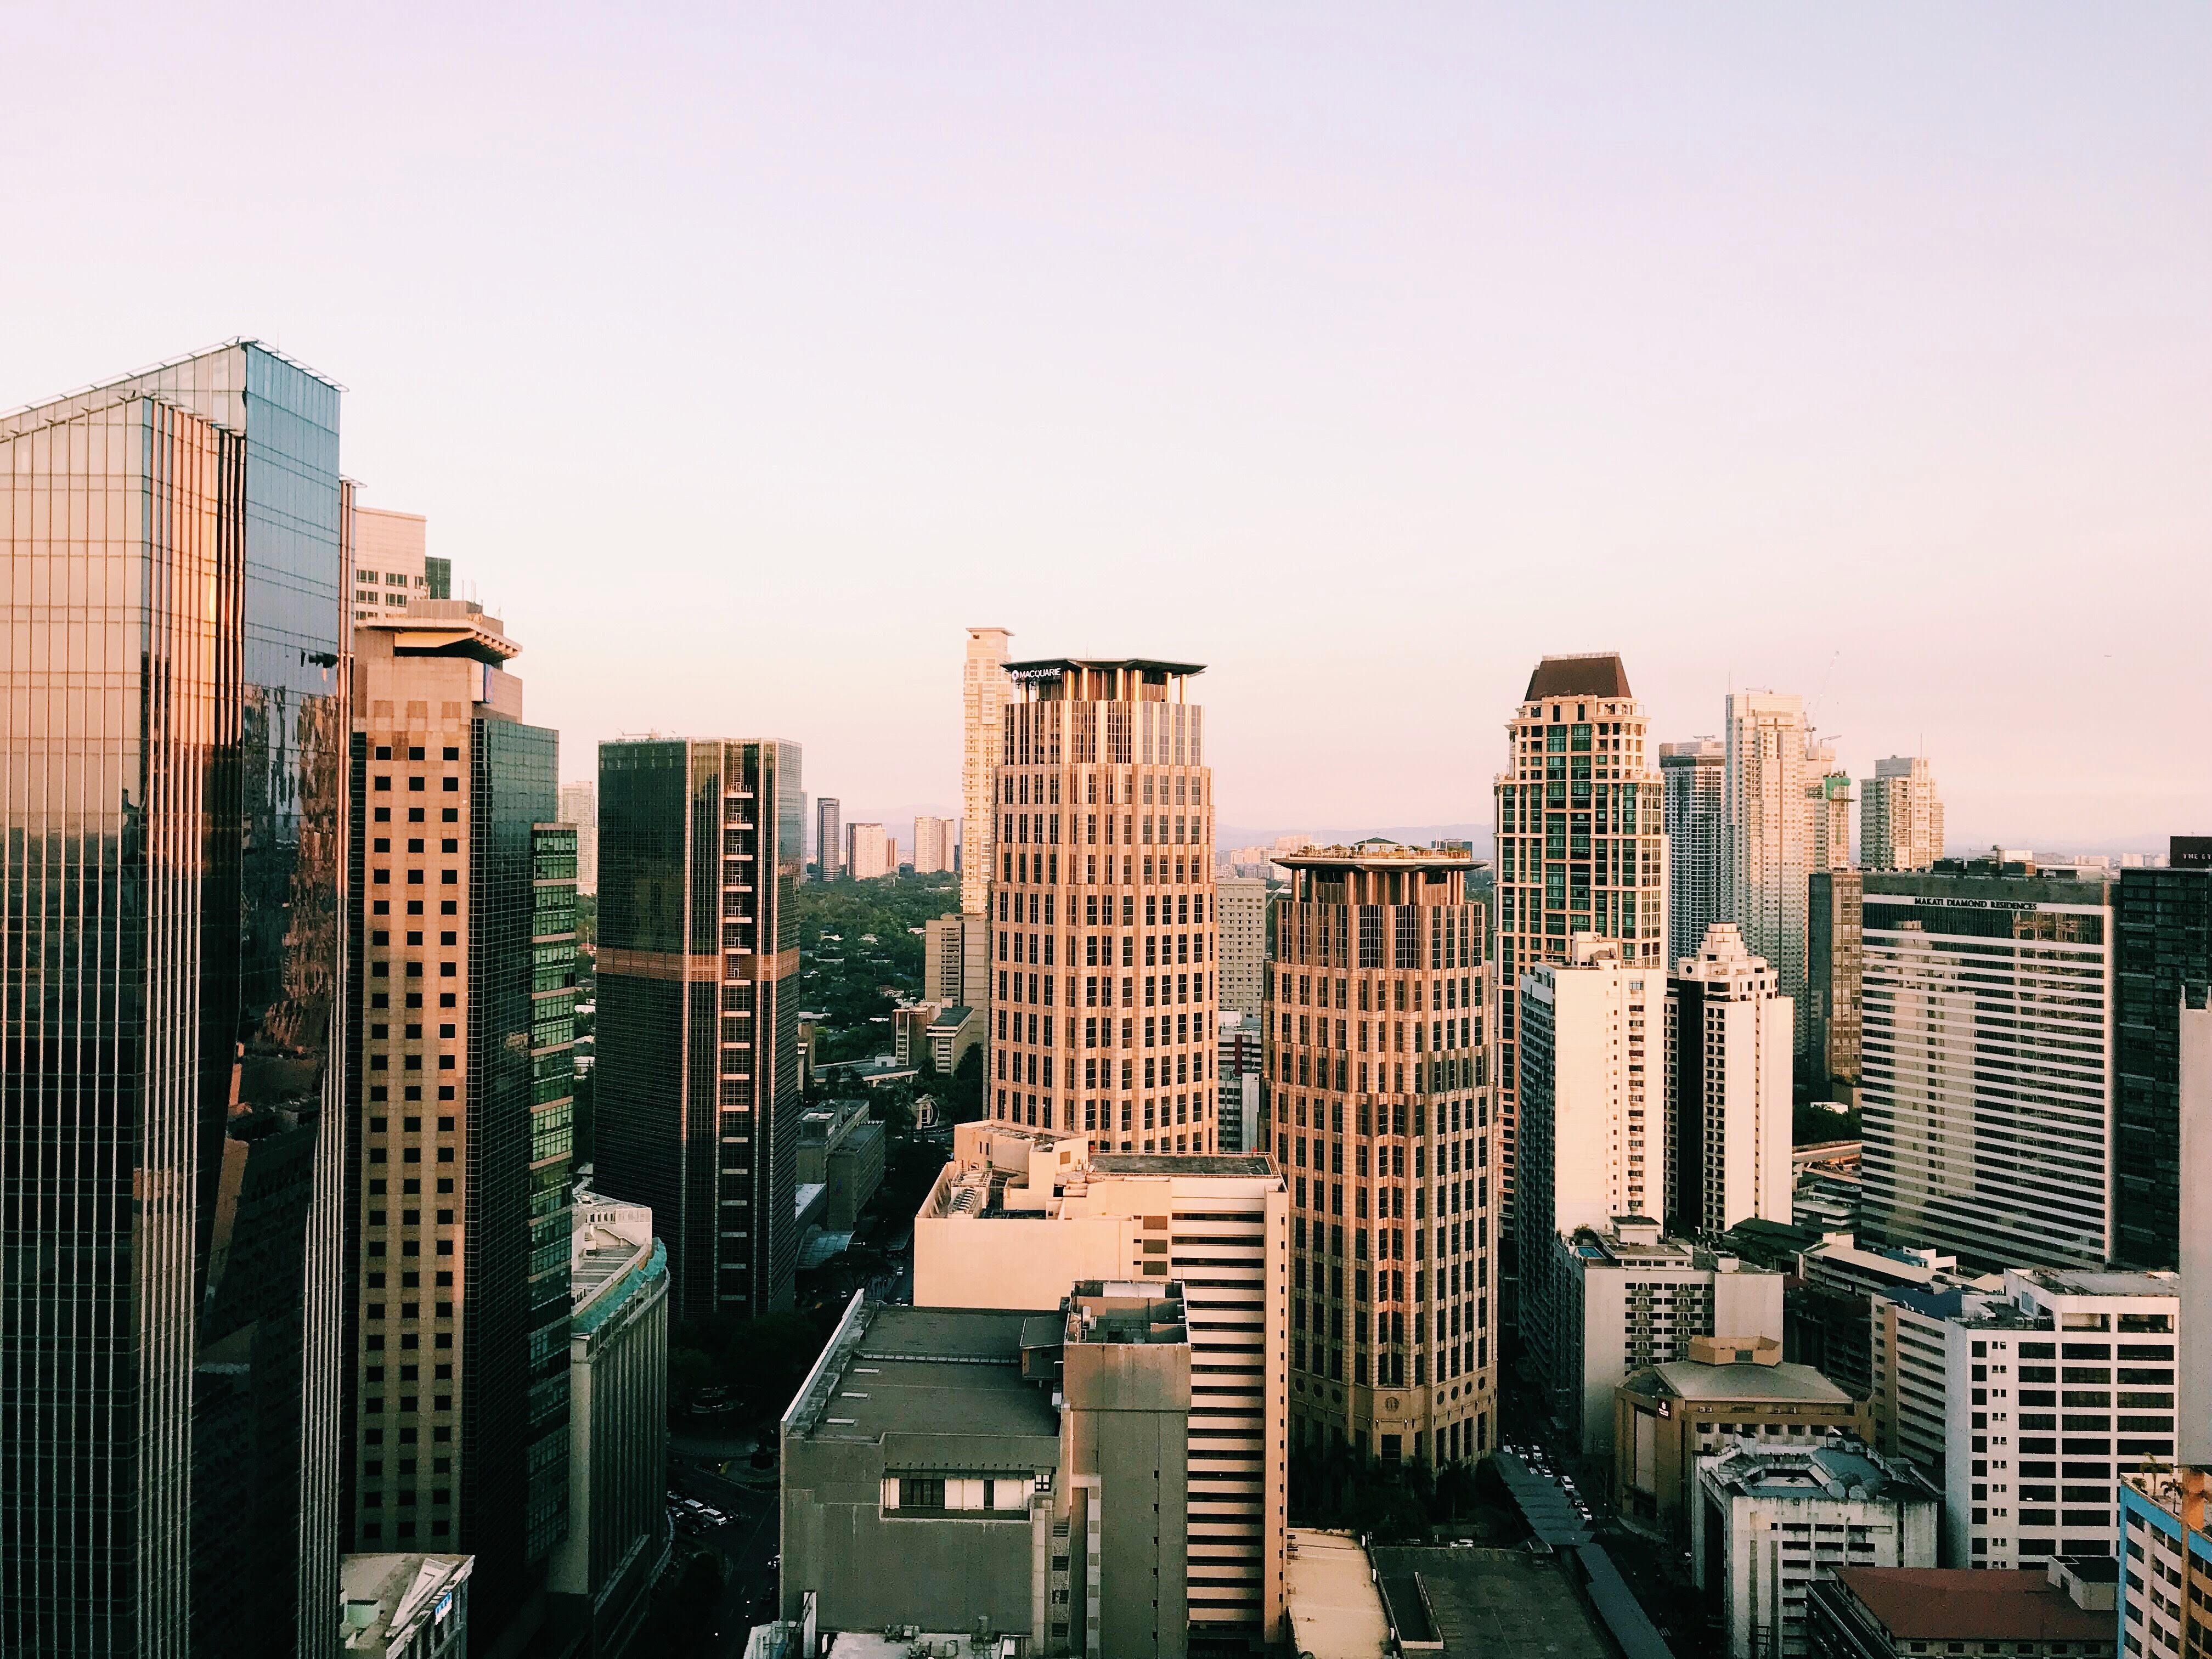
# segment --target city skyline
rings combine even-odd
[[[69,252],[0,271],[0,307],[40,322],[0,342],[0,402],[40,400],[119,368],[250,330],[313,366],[343,365],[363,507],[425,514],[432,551],[533,643],[540,708],[573,758],[690,710],[699,732],[793,737],[859,812],[955,805],[960,705],[936,675],[942,641],[978,621],[1080,653],[1156,652],[1206,661],[1224,823],[1482,818],[1495,709],[1510,706],[1530,650],[1620,652],[1661,741],[1715,732],[1730,687],[1798,692],[1855,779],[1892,753],[1935,758],[1958,845],[2139,846],[2212,813],[2212,781],[2169,766],[2192,696],[2185,609],[2130,601],[2202,553],[2212,322],[2195,290],[2212,247],[2195,159],[2210,149],[2212,15],[2168,6],[2096,17],[2047,6],[1996,22],[1898,8],[1820,17],[1627,16],[1567,8],[1522,16],[1184,20],[807,15],[552,27],[522,64],[495,21],[441,18],[434,69],[404,23],[374,30],[264,9],[115,26],[61,10],[21,20],[26,127],[64,131],[87,101],[157,106],[180,80],[251,76],[296,143],[246,178],[148,191],[139,148],[119,130],[84,135],[66,171],[33,170],[11,199]],[[655,410],[655,434],[575,469],[556,417],[609,406]],[[1541,642],[1493,640],[1490,618],[1532,613],[1571,570],[1577,610]],[[1316,744],[1342,752],[1337,811],[1316,814],[1301,763]],[[1352,558],[1401,578],[1304,601]],[[149,241],[178,250],[172,277],[150,289],[131,273]],[[2042,636],[2063,594],[2068,630],[2020,675],[2019,641]],[[763,613],[778,628],[738,659],[714,647]],[[674,594],[697,627],[665,626]]]

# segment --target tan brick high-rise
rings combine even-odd
[[[1490,1001],[1484,908],[1467,890],[1476,862],[1463,854],[1370,843],[1283,855],[1293,887],[1279,902],[1266,1002],[1267,1144],[1291,1184],[1292,1281],[1291,1416],[1295,1443],[1351,1443],[1377,1457],[1439,1464],[1481,1455],[1496,1441],[1492,1179],[1497,1152],[1484,1018]]]
[[[995,842],[988,921],[991,949],[989,1115],[1028,1127],[1083,1130],[1099,1152],[1210,1152],[1216,1151],[1215,1030],[1217,1006],[1211,771],[1203,764],[1201,709],[1185,700],[1188,682],[1202,666],[1153,660],[1050,659],[1007,664],[1018,699],[1005,708],[994,789]]]

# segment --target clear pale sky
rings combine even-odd
[[[9,8],[9,160],[0,179],[0,405],[34,400],[240,333],[260,336],[346,385],[344,457],[370,504],[427,513],[432,542],[521,640],[530,716],[563,731],[565,773],[586,776],[599,738],[645,727],[800,739],[811,789],[884,813],[957,801],[962,625],[1009,626],[1019,653],[1146,653],[1200,659],[1224,823],[1255,828],[1486,821],[1504,719],[1540,653],[1618,647],[1663,737],[1714,731],[1730,683],[1805,691],[1851,770],[1924,746],[1950,803],[1953,843],[2121,848],[2211,828],[2206,583],[2212,465],[2212,8],[2188,5],[1282,7]]]

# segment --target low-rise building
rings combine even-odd
[[[567,1537],[555,1549],[548,1579],[552,1615],[579,1636],[576,1652],[609,1659],[625,1652],[649,1609],[650,1592],[669,1559],[672,1541],[663,1510],[667,1454],[668,1272],[665,1249],[653,1233],[652,1211],[579,1188],[574,1198],[570,1276],[568,1518]]]
[[[365,1553],[344,1555],[341,1563],[341,1590],[343,1599],[340,1644],[348,1659],[466,1659],[469,1588],[474,1558],[464,1554]]]
[[[1289,1531],[1285,1599],[1291,1650],[1304,1659],[1378,1659],[1392,1653],[1390,1626],[1379,1589],[1376,1571],[1361,1539],[1349,1533],[1295,1527]]]
[[[1554,1240],[1553,1292],[1545,1324],[1528,1334],[1540,1375],[1549,1380],[1554,1413],[1586,1455],[1612,1451],[1616,1390],[1632,1371],[1689,1357],[1692,1339],[1720,1335],[1748,1344],[1763,1338],[1780,1343],[1784,1328],[1784,1276],[1682,1241],[1666,1239],[1658,1223],[1639,1217],[1618,1217],[1607,1231],[1584,1228]]]
[[[2158,1656],[2201,1656],[2212,1638],[2212,1535],[2207,1533],[2206,1503],[2207,1472],[2198,1467],[2125,1474],[2118,1483],[2120,1564],[2125,1577],[2116,1630],[2127,1653],[2151,1659]]]
[[[1916,1656],[1969,1653],[2027,1656],[2029,1659],[2096,1659],[2114,1654],[2116,1566],[2110,1556],[2075,1560],[2054,1558],[2039,1571],[1849,1567],[1812,1583],[1808,1596],[1808,1650],[1814,1659],[1916,1659]]]
[[[865,1100],[841,1100],[811,1108],[802,1114],[799,1124],[797,1182],[801,1187],[818,1183],[825,1187],[824,1210],[819,1224],[828,1231],[851,1233],[858,1217],[882,1184],[886,1161],[884,1125],[871,1120],[869,1105]]]
[[[1182,1657],[1187,1650],[1192,1352],[1181,1288],[1170,1282],[1090,1280],[1073,1285],[1057,1312],[882,1306],[858,1296],[783,1421],[781,1617],[825,1633],[912,1630],[1018,1637],[1035,1654]]]
[[[924,1034],[933,1066],[940,1077],[951,1077],[965,1054],[982,1042],[984,1022],[981,1009],[957,1005],[940,1008],[931,1019]]]
[[[1781,1362],[1779,1343],[1770,1339],[1742,1345],[1725,1337],[1692,1338],[1688,1358],[1638,1370],[1615,1391],[1615,1502],[1622,1516],[1674,1537],[1687,1534],[1689,1501],[1699,1457],[1714,1455],[1733,1443],[1798,1448],[1824,1443],[1833,1431],[1863,1441],[1868,1435],[1870,1413],[1813,1368]]]
[[[1919,1471],[1840,1438],[1826,1445],[1797,1449],[1742,1448],[1699,1461],[1697,1498],[1692,1507],[1692,1570],[1694,1581],[1725,1629],[1729,1659],[1776,1659],[1808,1653],[1807,1599],[1812,1583],[1851,1567],[1928,1567],[1936,1565],[1941,1495]]]

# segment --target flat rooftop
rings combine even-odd
[[[1378,1571],[1392,1579],[1418,1575],[1433,1611],[1435,1629],[1447,1659],[1613,1659],[1613,1650],[1571,1583],[1564,1557],[1532,1555],[1519,1549],[1384,1547],[1372,1551]]]
[[[1869,1498],[1936,1500],[1941,1495],[1917,1470],[1906,1464],[1878,1457],[1869,1451],[1838,1446],[1743,1449],[1723,1456],[1714,1467],[1711,1474],[1719,1485],[1747,1495],[1843,1497],[1855,1486]]]
[[[1389,1653],[1389,1627],[1368,1556],[1358,1540],[1350,1534],[1291,1527],[1285,1571],[1285,1597],[1296,1652],[1318,1659],[1380,1659]]]
[[[2050,1581],[2044,1569],[1859,1568],[1843,1568],[1834,1575],[1896,1640],[1973,1640],[2102,1642],[2109,1650],[2116,1624],[2114,1611],[2083,1608]]]
[[[793,1429],[812,1438],[878,1442],[887,1433],[1058,1436],[1059,1419],[1047,1391],[1023,1379],[1021,1364],[1024,1322],[1042,1316],[1060,1323],[1057,1310],[969,1310],[868,1304],[848,1346],[811,1379],[804,1406],[819,1407],[810,1426],[795,1405]]]
[[[1635,1373],[1624,1386],[1656,1397],[1662,1389],[1686,1401],[1753,1401],[1765,1400],[1848,1404],[1852,1397],[1813,1367],[1787,1362],[1772,1365],[1747,1363],[1711,1364],[1691,1361],[1674,1361]]]
[[[1273,1179],[1277,1175],[1271,1158],[1266,1155],[1190,1154],[1101,1154],[1093,1155],[1088,1166],[1092,1176],[1239,1176]]]
[[[2180,1284],[2178,1273],[2148,1272],[2106,1272],[2036,1268],[2019,1271],[2020,1277],[2053,1294],[2063,1295],[2130,1297],[2172,1297],[2179,1296]]]

